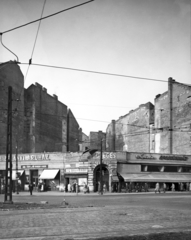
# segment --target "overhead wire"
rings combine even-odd
[[[126,126],[130,126],[134,128],[139,128],[146,129],[143,131],[154,131],[152,132],[161,131],[159,132],[164,131],[162,132],[170,131],[169,128],[169,126],[165,126],[158,128],[154,128],[156,127],[151,128],[148,126],[138,125],[130,123],[119,123],[117,122],[114,124],[119,125]],[[39,112],[37,110],[36,115],[36,116],[40,117],[43,116],[47,116],[51,117],[51,116],[55,118],[65,118],[65,119],[69,118],[73,119],[73,117],[64,116],[60,115],[51,114]],[[109,125],[112,123],[108,121],[106,121],[93,119],[81,118],[76,117],[75,119],[79,120],[90,121],[96,122],[105,123]],[[188,122],[188,126],[180,127],[175,126],[173,127],[173,131],[178,132],[190,132],[191,130],[187,131],[182,131],[186,128],[190,129],[190,125]],[[27,113],[24,111],[18,110],[17,112],[23,113]],[[3,108],[0,109],[0,110],[5,111],[7,111],[7,109]],[[139,133],[138,129],[136,129],[136,133]],[[42,118],[41,121],[43,121]],[[14,109],[13,112],[14,114]],[[30,113],[32,113],[31,111]]]
[[[34,52],[37,40],[40,27],[41,23],[41,20],[40,20],[38,25],[37,32],[35,37],[35,41],[34,42],[32,51],[30,61],[29,59],[29,63],[24,79],[24,84],[26,81],[29,70],[30,66],[30,64],[32,61],[32,59]],[[22,88],[18,99],[17,100],[17,105],[15,109],[17,110],[19,102],[21,101],[21,97],[22,93],[24,90],[24,88]],[[44,12],[46,1],[47,0],[44,0],[43,7],[41,13],[41,19],[42,17]],[[17,136],[19,135],[20,125],[19,126],[17,130]],[[18,145],[18,142],[17,143]]]
[[[31,21],[22,25],[18,26],[8,30],[1,32],[1,34],[4,34],[15,30],[26,26],[42,20],[52,17],[66,11],[76,8],[89,3],[94,1],[95,0],[91,0],[86,2],[67,8],[52,14],[48,15],[44,17],[42,17],[39,19],[37,19],[33,21]]]
[[[62,69],[66,70],[75,71],[83,72],[95,74],[106,75],[118,77],[129,78],[144,80],[152,81],[163,82],[167,83],[168,81],[166,80],[150,78],[140,77],[127,75],[115,73],[106,72],[98,71],[83,69],[74,68],[66,67],[51,65],[35,63],[31,63],[31,65],[42,67],[54,68],[58,69]],[[18,63],[21,64],[27,65],[29,63]]]

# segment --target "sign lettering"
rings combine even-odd
[[[186,156],[182,156],[168,155],[161,155],[159,159],[162,160],[173,160],[182,161],[186,161],[187,159],[187,157]]]
[[[156,159],[150,154],[140,154],[135,156],[137,160],[138,159]]]

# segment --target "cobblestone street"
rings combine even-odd
[[[191,195],[167,195],[160,197],[161,206],[157,206],[158,196],[154,195],[139,194],[141,195],[131,195],[131,198],[134,199],[136,203],[139,198],[142,202],[142,204],[135,204],[131,201],[128,202],[128,195],[119,196],[120,204],[111,204],[112,196],[103,196],[108,200],[108,205],[97,207],[66,207],[61,205],[56,208],[44,209],[1,211],[0,214],[0,239],[72,239],[91,239],[96,238],[101,239],[191,239],[190,231],[191,227],[191,209],[190,205]],[[102,197],[100,196],[97,198],[94,197],[94,201],[98,203]],[[92,196],[84,196],[84,201],[87,201]],[[168,237],[163,235],[165,233],[169,233]],[[168,200],[169,207],[166,205]],[[183,208],[182,205],[188,206]],[[79,201],[76,197],[75,201]],[[150,205],[146,205],[149,201]],[[57,199],[59,196],[55,196]],[[116,201],[118,199],[116,195]]]

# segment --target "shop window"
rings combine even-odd
[[[182,167],[182,172],[191,172],[191,167]]]
[[[160,170],[161,166],[152,165],[148,165],[148,167],[147,171],[150,172],[160,172]]]
[[[176,166],[165,166],[164,172],[177,172],[178,171],[178,167]]]

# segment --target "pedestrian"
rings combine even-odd
[[[191,183],[190,181],[189,187],[189,191],[191,191]]]
[[[156,183],[155,192],[155,193],[159,192],[160,194],[160,190],[159,183]]]
[[[104,182],[103,188],[103,192],[106,192],[106,184]]]
[[[180,191],[183,191],[184,189],[182,181],[180,184]]]
[[[138,191],[139,193],[139,184],[137,182],[135,188],[137,193]]]
[[[98,180],[98,193],[100,193],[101,188],[100,183]]]
[[[130,182],[129,185],[129,193],[132,192],[132,182]]]
[[[187,181],[186,186],[186,191],[189,191],[189,183]]]
[[[167,184],[163,183],[163,191],[165,194],[166,190],[166,185]]]
[[[38,192],[42,191],[41,190],[41,182],[39,182],[38,185]]]
[[[175,187],[174,183],[172,183],[171,190],[174,191],[175,191]]]
[[[148,185],[149,184],[145,183],[145,192],[148,192]]]
[[[71,186],[69,182],[68,187],[68,192],[71,192]]]
[[[32,194],[33,188],[33,184],[31,183],[29,183],[29,190],[31,196]]]

